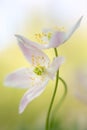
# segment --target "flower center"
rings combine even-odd
[[[35,34],[35,39],[40,43],[48,43],[52,36],[52,32],[45,32],[47,33],[43,32],[41,33]]]
[[[34,68],[33,72],[40,76],[41,75],[45,72],[45,67],[43,66],[38,66]]]
[[[53,34],[57,31],[62,32],[64,32],[64,28],[62,27],[60,28],[56,26],[54,28],[48,29],[45,31],[41,33],[36,33],[35,35],[35,39],[40,43],[46,44],[49,43],[50,39],[51,39]]]

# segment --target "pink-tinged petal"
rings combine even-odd
[[[41,95],[41,94],[44,90],[48,82],[48,79],[45,79],[42,83],[42,81],[37,83],[37,84],[28,90],[24,95],[20,103],[19,109],[19,113],[22,113],[29,103],[33,100],[40,95]]]
[[[66,33],[64,41],[65,43],[72,35],[78,28],[79,27],[83,17],[82,15],[79,19],[69,31],[69,32]]]
[[[55,75],[55,74],[61,65],[64,63],[65,59],[66,58],[60,56],[55,58],[54,59],[51,65],[48,69],[47,72],[48,70],[48,74],[51,79],[53,79]]]
[[[64,33],[66,32],[55,32],[50,40],[49,44],[44,45],[45,48],[55,48],[64,43],[67,41],[78,28],[80,25],[81,21],[83,17],[80,17],[80,18],[69,31],[70,32]]]
[[[46,43],[45,48],[55,48],[59,46],[60,44],[64,42],[65,34],[65,32],[55,32],[50,40],[49,44],[47,44]]]
[[[20,88],[28,88],[32,86],[33,78],[34,80],[35,74],[32,72],[33,71],[27,68],[22,68],[20,69],[19,69],[13,72],[6,76],[4,83],[5,86],[8,86]]]
[[[48,66],[49,62],[49,60],[48,56],[39,49],[32,44],[33,43],[27,40],[23,37],[18,35],[16,35],[17,39],[18,39],[18,43],[24,55],[31,64],[35,66],[39,65]]]
[[[35,42],[32,41],[28,39],[23,36],[17,34],[15,35],[18,39],[18,41],[22,42],[28,47],[29,46],[33,46],[39,49],[44,49],[44,46]]]

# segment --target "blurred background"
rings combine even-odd
[[[30,103],[22,115],[21,116],[18,112],[19,103],[26,89],[18,89],[9,87],[5,87],[3,84],[4,79],[7,74],[21,67],[29,66],[27,61],[23,56],[17,44],[17,41],[14,34],[19,34],[24,36],[30,39],[35,41],[34,36],[35,33],[38,33],[45,28],[51,28],[57,26],[60,28],[63,27],[67,31],[78,20],[80,16],[84,16],[79,28],[67,42],[58,48],[59,52],[59,55],[65,56],[66,61],[60,69],[60,74],[67,83],[68,87],[68,93],[66,98],[60,109],[59,109],[57,113],[56,120],[52,126],[51,130],[87,130],[87,92],[87,86],[85,87],[81,84],[79,89],[79,84],[75,77],[76,70],[82,65],[87,65],[87,28],[87,1],[85,0],[35,0],[0,0],[0,130],[44,130],[46,116],[51,99],[53,93],[54,87],[55,82],[50,81],[46,89],[42,95]],[[59,86],[55,102],[54,104],[56,105],[60,99],[63,94],[64,90],[63,86],[59,81]],[[52,49],[50,50],[46,50],[45,52],[51,59],[54,57],[54,53]],[[77,94],[81,89],[79,97]],[[83,98],[84,94],[86,96]]]

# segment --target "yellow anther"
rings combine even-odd
[[[32,63],[34,66],[35,59],[34,55],[32,55]]]
[[[39,33],[38,36],[40,38],[43,36]]]
[[[31,76],[31,80],[35,81],[34,80],[36,79],[32,77]]]
[[[42,43],[43,41],[42,40],[43,34],[41,33],[37,33],[39,34],[35,34],[35,38],[38,42]]]

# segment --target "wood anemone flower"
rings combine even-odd
[[[64,43],[68,40],[69,40],[69,39],[78,28],[79,27],[83,17],[82,15],[75,24],[70,28],[68,32],[60,31],[56,29],[57,30],[48,29],[44,32],[41,33],[43,34],[37,34],[37,36],[40,40],[41,41],[44,43],[47,43],[45,44],[39,44],[30,40],[29,40],[23,36],[19,35],[16,35],[16,36],[24,41],[24,45],[25,44],[28,46],[32,45],[40,49],[44,49],[55,48],[59,47],[60,45]]]
[[[5,83],[5,86],[9,86],[21,88],[29,88],[29,89],[24,95],[20,103],[19,109],[19,113],[22,113],[26,107],[31,101],[37,97],[43,92],[46,87],[47,84],[49,80],[54,78],[56,73],[60,66],[64,61],[64,57],[57,57],[53,59],[52,63],[50,63],[50,60],[47,55],[35,46],[32,44],[31,46],[31,44],[27,46],[28,45],[24,43],[27,41],[23,39],[19,36],[16,36],[18,40],[18,44],[21,50],[28,61],[31,65],[31,67],[29,68],[21,68],[13,72],[6,76],[4,83]]]

